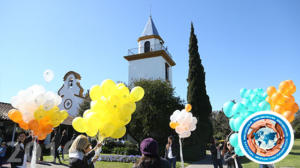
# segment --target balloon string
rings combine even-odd
[[[236,158],[234,158],[235,166],[237,168],[238,168],[238,164],[237,163]]]
[[[181,163],[181,167],[184,168],[183,154],[182,149],[182,145],[181,138],[179,137],[180,151]]]
[[[37,146],[36,140],[34,140],[34,144],[32,152],[32,155],[30,167],[32,168],[36,168],[36,160]]]

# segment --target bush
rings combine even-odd
[[[134,144],[128,141],[126,141],[123,143],[119,141],[119,142],[111,140],[107,140],[102,148],[102,153],[111,154],[129,155],[135,155],[139,154],[138,147]]]

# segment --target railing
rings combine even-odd
[[[148,52],[158,51],[163,50],[172,58],[172,56],[169,52],[167,48],[167,47],[164,46],[159,44],[160,45],[150,45],[149,48],[147,47]],[[136,48],[128,49],[128,55],[133,55],[145,53],[145,47],[138,47],[140,48]]]

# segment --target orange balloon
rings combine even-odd
[[[23,120],[22,117],[22,116],[21,112],[15,109],[11,109],[8,113],[8,117],[13,121],[17,123]]]
[[[39,125],[37,120],[32,120],[30,121],[29,121],[28,125],[30,130],[34,130],[32,131],[38,130]]]
[[[298,104],[296,103],[295,102],[292,106],[291,111],[294,113],[298,112],[299,108]]]
[[[279,105],[275,105],[274,109],[272,110],[277,113],[282,114],[286,111],[284,107]]]
[[[172,129],[175,129],[178,125],[178,123],[176,122],[170,122],[169,125]]]
[[[185,109],[187,112],[191,111],[192,107],[190,104],[186,104]]]
[[[293,121],[295,117],[293,112],[291,111],[285,111],[283,114],[284,117],[290,122],[292,122]]]
[[[281,82],[279,86],[279,92],[281,92],[283,94],[288,95],[292,95],[294,92],[295,94],[296,88],[292,80],[287,80],[282,82]]]
[[[284,100],[284,95],[278,92],[276,93],[274,93],[271,98],[271,102],[276,105],[279,104],[283,104],[285,99]]]
[[[272,96],[273,94],[277,92],[275,87],[273,86],[271,86],[267,88],[267,92],[268,96]]]
[[[19,125],[22,129],[27,130],[29,129],[27,122],[26,124],[23,120],[19,122]]]

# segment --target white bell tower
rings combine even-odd
[[[142,34],[138,39],[138,48],[130,49],[128,51],[128,55],[124,57],[129,63],[129,70],[128,74],[129,76],[128,83],[130,84],[136,80],[145,79],[155,80],[158,79],[170,82],[172,85],[172,68],[175,64],[170,53],[168,51],[167,47],[163,46],[164,42],[160,36],[155,26],[151,16],[150,16]]]

